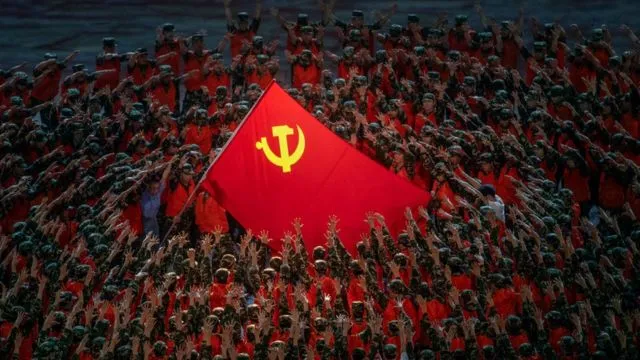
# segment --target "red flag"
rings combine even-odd
[[[390,228],[401,228],[404,224],[404,208],[428,204],[429,194],[391,172],[367,157],[328,129],[305,110],[278,85],[272,82],[207,173],[203,185],[243,226],[256,232],[267,229],[273,239],[271,245],[276,251],[281,248],[281,238],[285,231],[292,231],[292,222],[297,216],[302,220],[305,245],[307,249],[326,244],[324,235],[330,215],[339,217],[340,239],[352,254],[362,233],[368,233],[368,226],[365,222],[366,212],[381,212]]]

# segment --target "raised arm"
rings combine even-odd
[[[32,114],[34,115],[38,113],[42,110],[46,108],[52,104],[51,100],[46,102],[35,106],[29,109],[31,113]]]
[[[128,61],[128,68],[132,68],[136,65],[139,53],[133,53],[133,54],[129,56]]]
[[[148,88],[154,83],[158,81],[159,81],[160,77],[159,75],[155,75],[151,77],[146,81],[142,84],[139,86],[143,89],[147,89]]]
[[[338,55],[331,52],[327,50],[326,49],[325,54],[330,61],[337,64],[338,63],[340,59]]]
[[[188,51],[188,39],[190,39],[190,37],[186,39],[182,38],[178,38],[179,50],[181,55],[185,55]]]
[[[271,15],[276,19],[281,26],[286,26],[287,22],[287,21],[281,14],[278,8],[274,7],[271,7],[270,10]]]
[[[12,74],[17,71],[25,67],[26,65],[27,64],[23,62],[23,63],[16,65],[12,67],[6,71],[7,73]]]
[[[605,25],[607,24],[603,24],[601,27],[601,28],[603,31],[604,38],[604,42],[610,46],[611,46],[612,40],[612,35],[607,26]]]
[[[230,0],[224,0],[224,6],[225,16],[229,25],[233,24],[233,19],[231,10],[230,5]]]
[[[503,49],[503,41],[500,29],[495,21],[490,21],[490,26],[491,30],[495,37],[496,41],[496,50],[500,53],[502,53]]]
[[[1,84],[0,85],[0,91],[3,91],[8,88],[12,87],[15,82],[15,78],[13,77],[10,78],[10,79]]]
[[[188,79],[199,74],[200,74],[201,70],[199,69],[194,69],[184,74],[177,78],[175,79],[179,81],[180,81]]]
[[[222,53],[224,50],[226,46],[227,42],[230,42],[230,37],[233,35],[229,33],[226,33],[222,39],[219,42],[215,50],[218,52]]]
[[[256,4],[255,17],[256,19],[260,19],[261,18],[262,6],[262,0],[256,0]]]
[[[517,27],[517,31],[521,34],[523,30],[525,25],[524,6],[522,4],[519,10],[519,14],[516,25]]]
[[[628,36],[635,46],[640,46],[640,40],[636,34],[634,32],[628,25],[624,24],[621,27],[621,31],[626,35]]]
[[[391,6],[389,10],[384,12],[384,16],[383,14],[378,21],[379,25],[382,26],[388,22],[391,17],[396,13],[398,7],[397,3],[394,2],[392,6]]]
[[[93,77],[96,78],[100,77],[106,74],[113,73],[117,70],[114,69],[107,69],[103,70],[98,70],[92,73]]]
[[[489,24],[488,20],[481,5],[479,1],[477,3],[476,1],[475,8],[476,12],[479,16],[482,24],[485,29]]]
[[[66,57],[63,61],[63,63],[65,66],[76,57],[79,53],[79,51],[77,50],[75,50]]]
[[[163,31],[161,26],[158,26],[156,29],[156,41],[158,44],[162,44],[164,41],[164,36]]]
[[[168,53],[157,57],[156,60],[158,64],[161,64],[169,60],[171,57],[176,55],[176,53],[172,51]]]
[[[169,162],[164,165],[166,166],[164,171],[163,172],[160,184],[164,187],[167,182],[171,173],[172,166],[173,162]]]
[[[333,9],[335,5],[336,0],[331,0],[327,3],[321,0],[320,5],[323,15],[322,21],[325,26],[330,24],[333,22],[334,18],[333,13]]]
[[[44,68],[55,63],[56,61],[56,59],[48,59],[37,64],[34,68],[34,72],[40,72]]]

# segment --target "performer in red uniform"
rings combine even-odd
[[[260,25],[262,5],[261,0],[257,0],[255,14],[250,24],[249,21],[249,14],[246,12],[239,12],[237,15],[238,21],[234,23],[230,4],[230,0],[224,0],[225,14],[227,21],[227,30],[231,35],[231,57],[234,58],[241,53],[244,43],[251,43],[254,36],[256,36]]]

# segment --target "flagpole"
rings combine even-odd
[[[242,128],[246,121],[263,98],[264,96],[274,83],[276,83],[275,79],[272,79],[271,81],[254,104],[241,122],[237,127],[228,140],[223,146],[220,152],[213,160],[206,170],[201,178],[196,185],[194,189],[189,196],[185,204],[182,208],[177,217],[181,217],[185,210],[190,205],[193,200],[194,196],[206,178],[206,176],[214,165],[217,162],[238,132]],[[172,224],[163,238],[162,243],[164,244],[175,227],[176,223],[172,221]]]

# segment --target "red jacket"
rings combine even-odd
[[[299,89],[301,88],[304,83],[309,83],[315,85],[320,83],[321,74],[322,70],[317,64],[311,64],[305,67],[298,63],[293,65],[293,87]]]
[[[216,201],[214,197],[205,192],[201,192],[196,199],[195,208],[195,221],[198,228],[201,233],[212,233],[218,225],[221,228],[223,233],[229,232],[229,226],[226,214],[226,210]]]
[[[513,289],[507,288],[499,289],[493,293],[493,301],[497,312],[503,319],[511,315],[520,313],[521,305],[521,299],[520,295],[516,293]]]
[[[574,196],[574,200],[579,203],[591,200],[590,199],[589,175],[583,175],[582,171],[578,168],[572,168],[566,167],[564,173],[564,185],[572,191]]]
[[[194,191],[195,185],[192,180],[187,187],[178,182],[175,187],[175,189],[171,189],[171,186],[168,186],[165,191],[164,198],[166,204],[165,215],[168,217],[174,217],[178,215],[182,210],[186,203],[191,193]]]
[[[625,197],[626,189],[614,176],[608,175],[603,171],[600,178],[599,193],[599,204],[607,209],[618,209],[622,207],[625,201]]]

